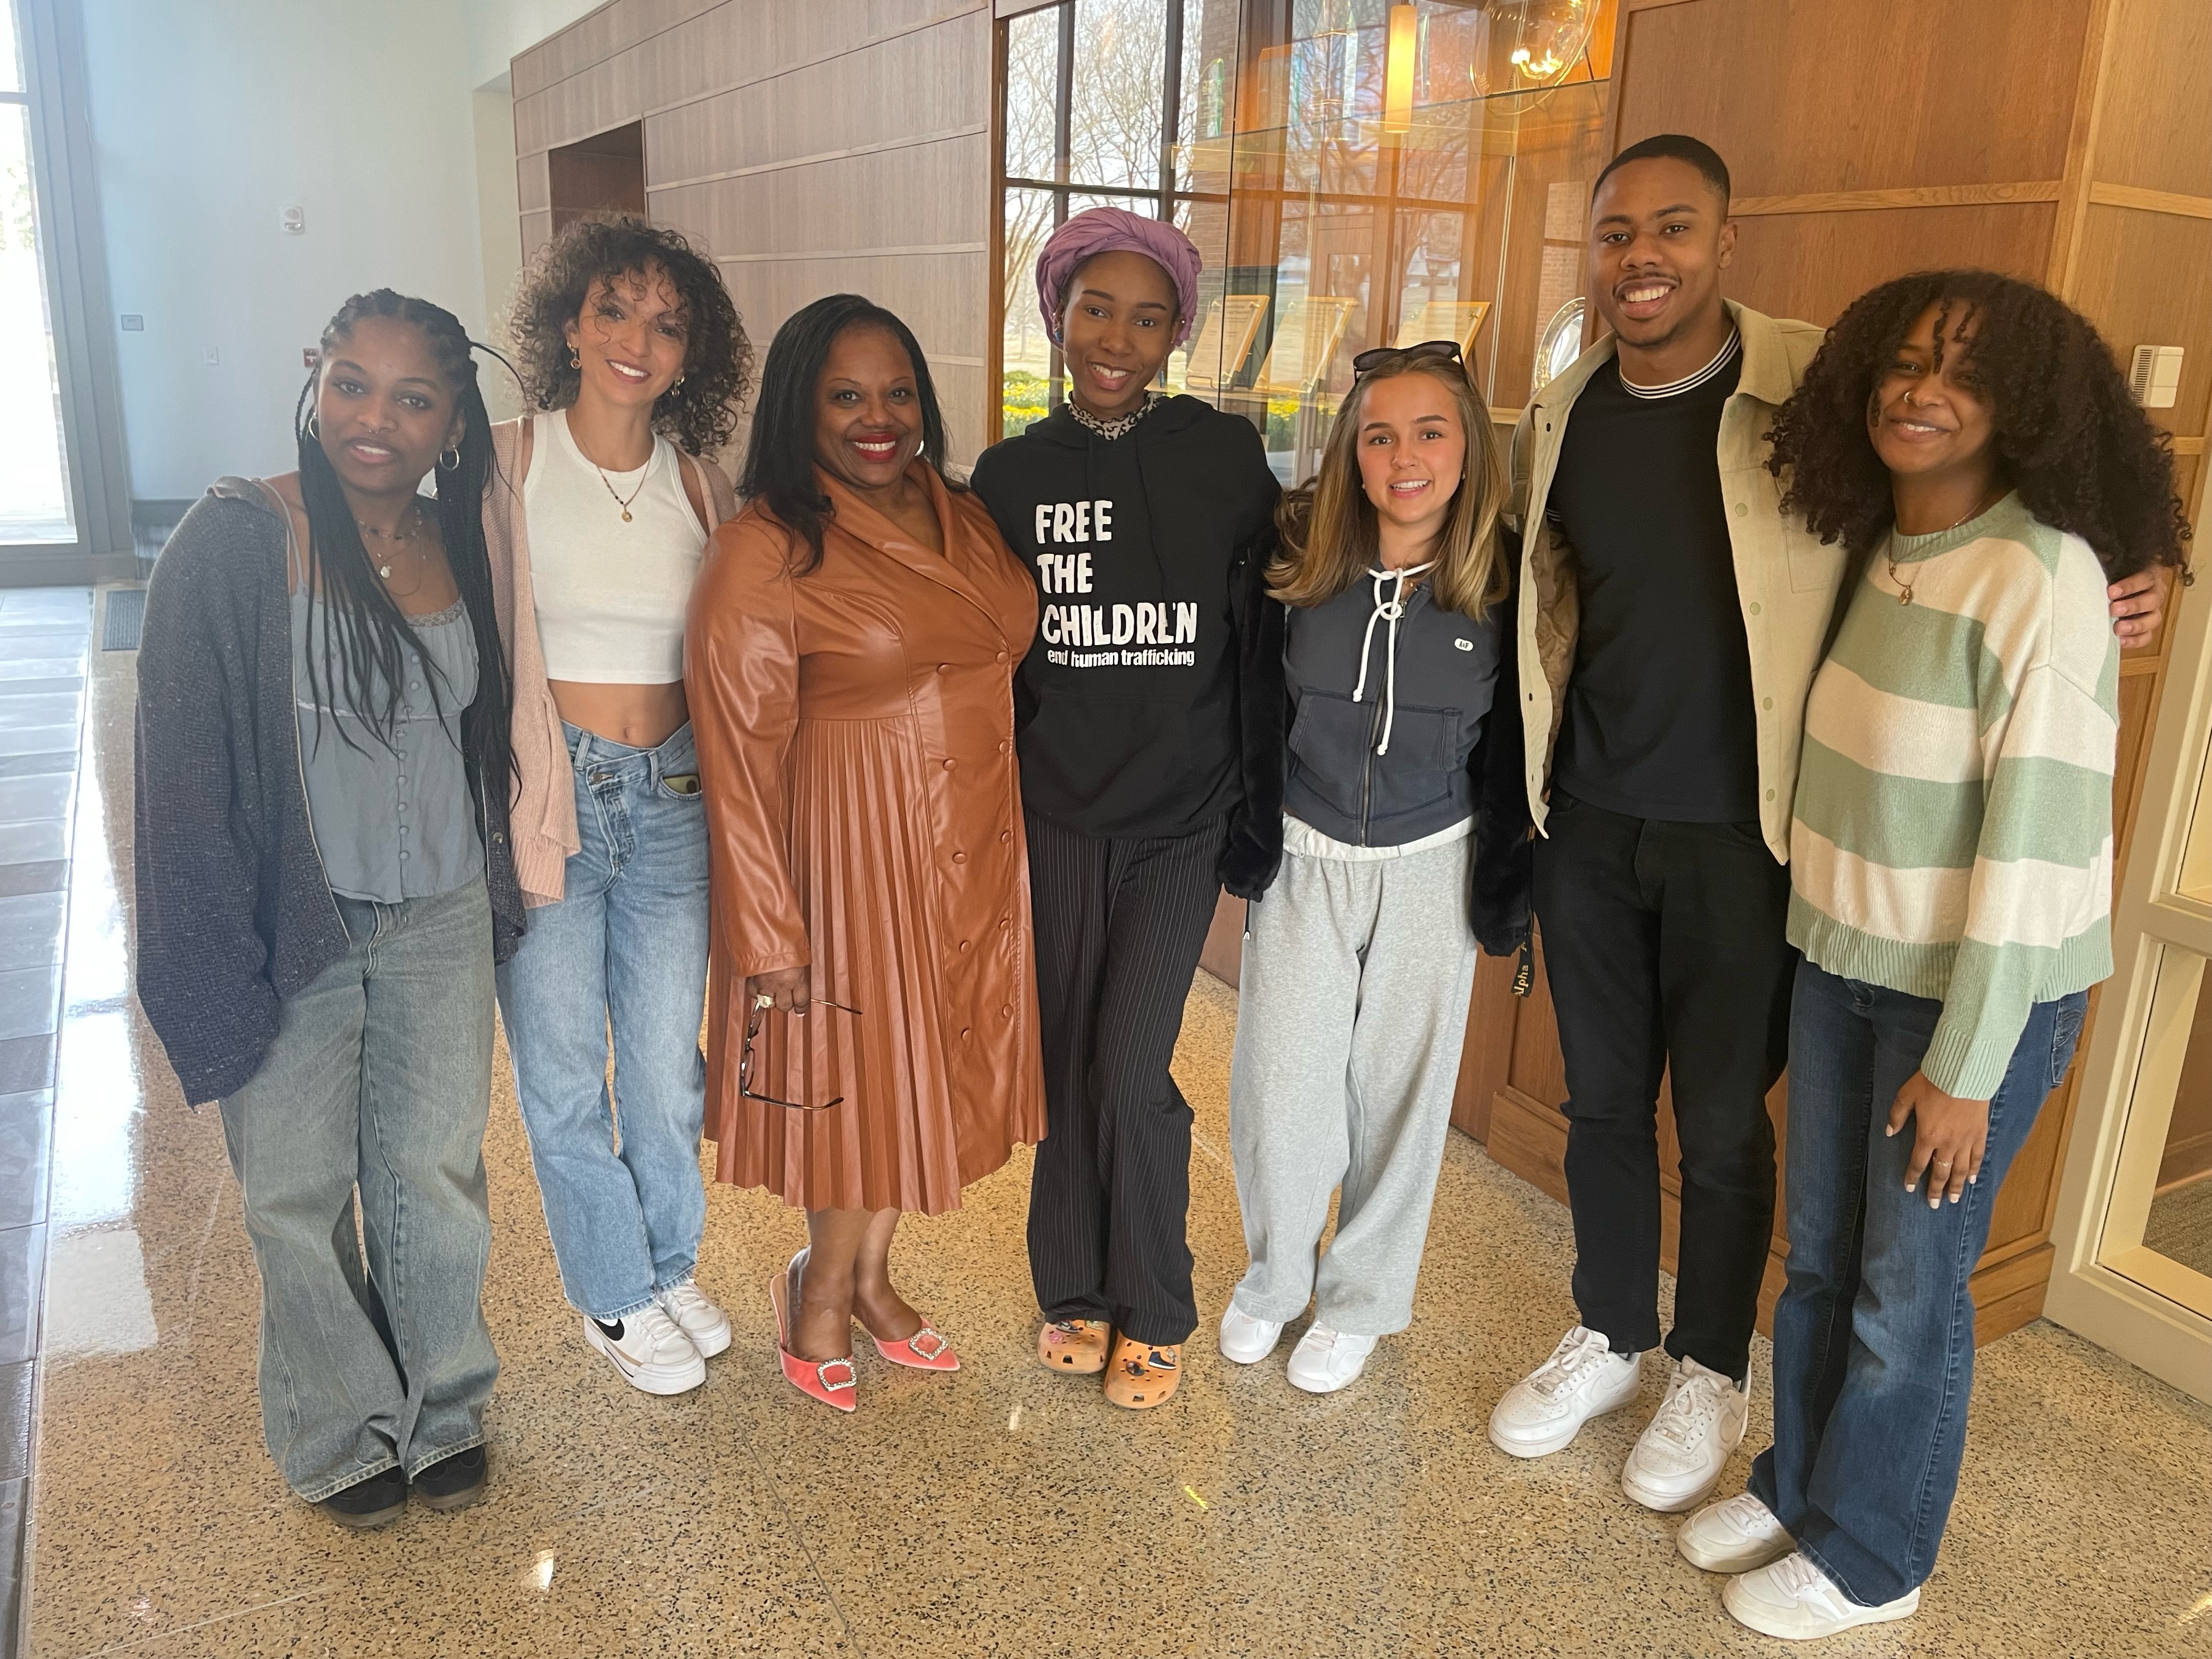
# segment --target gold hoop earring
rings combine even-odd
[[[307,437],[319,440],[319,428],[317,411],[311,410],[305,424],[305,428]]]
[[[580,354],[572,349],[569,360],[569,366],[573,368],[580,368]]]
[[[450,446],[439,454],[437,464],[441,471],[452,472],[458,471],[461,459],[460,452],[458,446]]]

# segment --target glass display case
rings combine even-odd
[[[1206,257],[1198,327],[1166,369],[1165,384],[1247,416],[1265,434],[1271,465],[1287,483],[1310,471],[1361,349],[1439,338],[1457,339],[1487,402],[1505,420],[1524,402],[1548,327],[1555,350],[1578,347],[1588,185],[1601,159],[1615,0],[1065,0],[1002,24],[1002,422],[1009,434],[1042,415],[1060,395],[1059,365],[1035,303],[1031,274],[1041,242],[1067,214],[1103,201],[1176,220]]]

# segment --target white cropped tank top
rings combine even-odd
[[[678,451],[665,437],[656,434],[652,455],[644,467],[623,472],[600,470],[582,454],[570,434],[564,410],[538,416],[524,493],[537,620],[548,679],[584,683],[665,684],[682,680],[686,611],[708,532],[686,495]]]

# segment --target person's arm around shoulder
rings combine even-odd
[[[710,874],[716,928],[731,972],[748,980],[776,975],[779,1006],[804,1009],[811,950],[791,874],[787,759],[798,719],[799,657],[796,625],[797,578],[791,573],[786,532],[753,511],[720,526],[708,544],[687,617],[685,681],[708,822]]]
[[[259,879],[252,848],[237,833],[244,782],[235,774],[234,744],[254,719],[255,685],[244,648],[258,627],[258,580],[278,579],[283,556],[250,544],[264,538],[281,542],[284,529],[268,511],[210,495],[192,506],[164,549],[149,582],[138,659],[134,762],[134,872],[137,901],[137,982],[139,997],[191,1104],[222,1098],[245,1085],[278,1029],[278,998],[269,976],[266,945],[257,927]],[[266,558],[269,571],[254,572],[256,558]]]

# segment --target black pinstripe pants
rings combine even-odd
[[[1170,1072],[1185,1004],[1218,893],[1218,865],[1226,831],[1226,818],[1182,836],[1095,838],[1026,812],[1048,1120],[1034,1162],[1027,1241],[1038,1304],[1052,1319],[1105,1318],[1137,1341],[1181,1343],[1197,1326],[1187,1229],[1192,1113]]]

